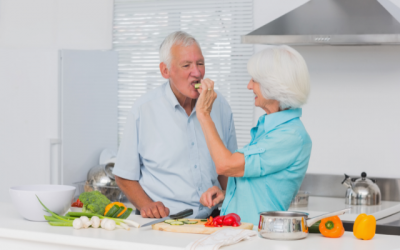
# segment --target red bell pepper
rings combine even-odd
[[[230,226],[237,227],[241,225],[240,218],[240,216],[234,213],[230,213],[230,214],[225,215],[223,222],[223,225],[226,226]]]
[[[219,216],[215,217],[213,221],[213,225],[216,227],[222,227],[224,218],[226,216]]]

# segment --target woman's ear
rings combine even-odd
[[[159,66],[160,68],[161,76],[162,74],[163,78],[168,79],[170,78],[170,74],[169,70],[167,66],[164,62],[161,62]]]

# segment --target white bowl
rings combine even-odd
[[[27,185],[23,186],[10,187],[9,191],[12,201],[17,210],[21,216],[28,220],[35,221],[46,221],[43,215],[52,215],[47,213],[39,202],[37,198],[38,196],[44,205],[53,212],[62,215],[64,215],[70,207],[72,202],[73,197],[75,193],[76,187],[63,185]]]

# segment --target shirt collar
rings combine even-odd
[[[278,112],[277,112],[267,115],[262,116],[260,119],[264,119],[264,132],[268,132],[272,130],[281,124],[282,124],[292,119],[301,117],[302,113],[302,109],[300,108],[296,108],[298,109],[290,109]],[[262,125],[262,123],[259,119],[259,124]]]
[[[168,80],[165,87],[165,92],[167,100],[171,103],[172,107],[174,107],[174,108],[178,105],[180,105],[176,97],[171,88],[170,83]]]

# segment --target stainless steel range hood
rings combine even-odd
[[[251,44],[277,44],[300,45],[373,45],[400,44],[400,23],[376,0],[312,0],[307,3],[271,22],[248,34],[241,37],[242,43]]]

